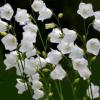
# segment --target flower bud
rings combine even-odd
[[[62,18],[63,17],[63,13],[59,13],[58,16],[58,18]]]
[[[3,36],[7,35],[7,33],[5,32],[0,32],[0,35]]]
[[[45,29],[51,29],[55,27],[57,25],[54,23],[48,23],[46,24],[45,25]]]

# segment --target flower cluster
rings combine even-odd
[[[8,24],[8,23],[12,18],[14,14],[14,12],[10,4],[5,4],[4,6],[0,7],[0,31],[1,33],[5,32],[6,34],[1,40],[4,45],[5,49],[9,51],[9,53],[5,55],[4,63],[6,66],[6,70],[13,68],[13,67],[16,68],[16,73],[17,75],[23,77],[17,79],[17,82],[15,87],[18,89],[18,94],[22,94],[24,92],[30,89],[33,99],[37,100],[44,97],[48,94],[45,90],[44,81],[45,79],[41,76],[44,76],[44,73],[42,71],[48,72],[51,80],[55,81],[57,80],[61,81],[62,80],[66,77],[68,77],[67,72],[62,63],[61,63],[64,58],[68,60],[66,62],[71,64],[72,65],[72,69],[79,75],[77,76],[81,78],[84,80],[90,80],[92,74],[91,69],[90,61],[87,56],[89,54],[93,56],[91,57],[98,56],[100,49],[100,43],[99,39],[95,38],[90,38],[92,39],[87,40],[88,32],[84,34],[85,38],[85,41],[82,36],[82,43],[83,41],[85,46],[81,47],[80,47],[76,41],[79,37],[79,35],[76,31],[65,28],[56,27],[54,26],[52,30],[48,35],[49,42],[52,43],[57,44],[57,45],[56,49],[50,48],[50,51],[45,50],[41,53],[37,48],[35,44],[38,37],[37,37],[40,30],[36,22],[38,20],[42,22],[52,17],[54,12],[50,10],[42,0],[34,0],[31,6],[31,7],[33,11],[31,11],[39,14],[39,15],[37,19],[33,17],[32,16],[32,15],[28,13],[26,9],[17,8],[17,11],[14,17],[15,21],[23,28],[22,37],[21,43],[19,43],[16,37],[17,33],[13,30],[13,26]],[[82,2],[79,4],[79,8],[77,12],[83,19],[86,19],[94,15],[95,19],[92,23],[93,27],[98,31],[100,31],[100,11],[93,12],[92,4],[87,4]],[[91,98],[95,98],[99,97],[99,87],[95,85],[91,82],[89,82],[89,86],[87,90],[87,95]],[[42,38],[40,33],[40,38]]]

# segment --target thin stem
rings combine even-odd
[[[56,87],[60,100],[63,100],[59,90],[58,86],[56,81],[54,81]]]
[[[44,50],[46,53],[46,51],[43,39],[42,38],[40,30],[36,19],[34,13],[34,11],[32,9],[33,18],[35,21],[36,25],[38,28],[38,33],[40,37]]]
[[[58,26],[56,23],[57,26],[61,31],[63,34],[63,31],[61,27],[59,19],[55,14],[54,12],[53,14],[54,16],[58,24]]]
[[[59,86],[61,95],[61,100],[64,100],[63,95],[61,84],[60,80],[59,82]]]
[[[73,94],[73,100],[77,100],[76,95],[75,95],[75,92],[74,92],[73,85],[71,83],[70,79],[69,79],[69,77],[67,77],[69,83]],[[68,75],[67,75],[68,76]]]

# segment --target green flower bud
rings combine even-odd
[[[63,13],[59,13],[58,16],[58,18],[62,18],[63,17]]]
[[[7,33],[5,32],[0,32],[0,35],[3,36],[7,35]]]
[[[57,26],[56,25],[55,23],[47,23],[49,24],[45,24],[45,29],[51,29]]]

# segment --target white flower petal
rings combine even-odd
[[[46,6],[44,2],[41,0],[34,0],[31,6],[34,11],[37,12],[41,10],[44,6]]]
[[[49,35],[48,35],[50,38],[50,42],[55,43],[60,43],[60,42],[62,38],[62,34],[60,29],[56,28],[55,27]]]
[[[8,23],[5,22],[0,19],[0,32],[6,32],[8,27]]]
[[[30,23],[30,17],[29,19],[30,15],[26,12],[28,11],[25,9],[23,9],[17,8],[17,12],[15,16],[15,20],[21,24],[19,25],[24,25],[28,23],[29,21]]]
[[[44,96],[44,92],[42,90],[36,89],[34,92],[33,98],[37,100],[38,99],[42,98]]]
[[[83,50],[76,45],[71,48],[71,52],[69,56],[69,58],[73,59],[71,60],[78,58],[82,58],[84,54]]]
[[[22,94],[24,92],[28,89],[27,86],[27,84],[23,82],[20,82],[24,80],[18,79],[17,78],[17,82],[16,87],[18,90],[18,94]]]
[[[12,17],[14,12],[10,4],[8,3],[7,3],[1,7],[0,8],[0,17],[7,20],[11,20]]]
[[[11,51],[17,48],[17,44],[18,45],[16,37],[11,34],[7,34],[6,36],[1,39],[3,40],[1,40],[4,45],[6,49],[6,50],[10,50]]]
[[[93,16],[94,14],[92,6],[93,5],[89,3],[87,4],[82,2],[79,4],[79,8],[77,12],[79,15],[85,19],[87,19],[89,17]]]
[[[43,20],[51,18],[52,14],[52,12],[49,8],[45,7],[44,7],[39,11],[39,15],[38,20],[45,21]]]
[[[66,74],[66,73],[63,68],[62,68],[60,64],[59,64],[57,65],[56,65],[55,69],[50,73],[50,77],[54,80],[63,80],[65,78]]]
[[[92,83],[91,82],[91,87],[89,86],[87,90],[87,94],[92,100],[92,96],[93,94],[93,99],[100,97],[99,96],[99,86],[95,85]],[[91,88],[92,90],[92,95],[91,92]]]
[[[48,54],[47,58],[46,59],[47,62],[53,64],[58,64],[61,59],[62,59],[62,55],[59,51],[55,50],[52,49]]]
[[[86,45],[87,49],[88,52],[94,54],[94,55],[98,55],[98,54],[100,50],[100,41],[98,39],[94,38],[93,38],[89,40],[88,40]]]
[[[74,43],[68,43],[64,41],[61,41],[58,45],[57,47],[59,51],[60,50],[63,54],[67,54],[71,52],[71,49],[74,45]]]
[[[62,40],[69,43],[74,42],[76,40],[77,36],[76,32],[72,30],[66,29],[68,28],[63,28],[63,30],[64,36]]]
[[[93,25],[94,29],[100,32],[100,20],[95,19],[93,23]]]

